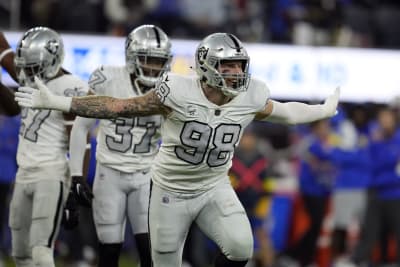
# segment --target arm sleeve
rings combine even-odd
[[[292,124],[307,123],[326,118],[331,117],[327,114],[325,106],[322,104],[310,105],[298,102],[292,102],[282,103],[277,101],[271,100],[273,104],[272,112],[269,116],[263,119],[265,121],[281,123],[288,124]]]
[[[83,167],[84,157],[86,149],[87,138],[87,134],[96,121],[96,119],[85,118],[81,117],[76,117],[71,133],[70,146],[70,161],[69,161],[71,173],[72,176],[83,176]]]

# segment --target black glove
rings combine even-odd
[[[93,196],[91,189],[87,183],[85,178],[81,176],[74,176],[73,175],[72,180],[71,190],[75,197],[78,203],[79,204],[86,207],[91,207]]]
[[[70,230],[74,229],[79,223],[79,209],[77,201],[75,195],[70,191],[66,202],[64,207],[62,220],[61,224],[65,229]]]

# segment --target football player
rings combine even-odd
[[[54,266],[53,251],[54,242],[57,236],[63,213],[63,207],[69,191],[70,176],[67,159],[68,143],[68,130],[72,125],[74,116],[58,111],[23,108],[21,112],[21,121],[17,160],[19,166],[10,207],[9,225],[12,233],[12,254],[17,267],[37,266],[44,267]],[[49,28],[41,27],[35,27],[24,33],[17,46],[14,60],[19,84],[29,86],[34,86],[34,77],[40,77],[52,93],[56,95],[71,96],[86,95],[88,90],[87,84],[75,76],[64,74],[61,68],[64,57],[64,51],[63,42],[59,34]]]
[[[321,104],[311,105],[295,102],[283,103],[270,99],[269,89],[263,81],[249,77],[249,57],[240,40],[232,34],[224,33],[216,33],[208,36],[199,44],[195,56],[197,77],[190,77],[168,74],[157,84],[155,89],[142,96],[124,99],[102,96],[74,97],[55,96],[36,78],[38,89],[22,86],[16,94],[16,98],[20,105],[38,108],[49,108],[84,116],[114,119],[120,117],[126,117],[162,114],[165,119],[161,127],[162,145],[151,167],[152,188],[150,193],[149,218],[149,228],[153,265],[157,267],[175,267],[181,265],[184,242],[189,228],[193,222],[217,244],[221,251],[215,262],[215,266],[244,266],[253,254],[253,238],[248,218],[231,185],[227,173],[230,167],[234,149],[238,143],[245,127],[254,119],[289,124],[305,123],[330,117],[335,114],[339,96],[339,88]]]
[[[0,66],[4,68],[13,79],[14,81],[19,82],[17,76],[15,69],[14,62],[14,58],[15,54],[4,35],[1,31],[0,34]],[[14,92],[2,83],[0,82],[0,113],[5,115],[12,116],[18,115],[21,111],[18,105],[14,100]],[[69,72],[63,69],[62,69],[64,73],[69,74]],[[0,70],[0,80],[1,82],[1,68]]]
[[[125,234],[125,224],[128,217],[134,234],[140,258],[140,267],[151,267],[151,261],[147,220],[150,185],[150,175],[149,171],[158,150],[162,115],[153,116],[120,117],[109,120],[100,120],[98,131],[98,143],[96,152],[97,167],[93,190],[94,195],[93,204],[93,212],[96,229],[99,241],[99,267],[117,267],[120,253]],[[167,35],[158,27],[151,25],[143,25],[135,29],[127,36],[125,48],[126,65],[121,67],[111,66],[101,66],[92,73],[89,83],[91,91],[97,95],[125,98],[140,96],[147,93],[170,67],[171,57],[171,44]],[[70,163],[72,178],[76,184],[74,188],[81,202],[85,205],[90,205],[90,199],[83,190],[86,186],[77,186],[85,183],[82,174],[87,133],[95,123],[96,119],[77,117],[72,130],[70,144],[71,159]]]

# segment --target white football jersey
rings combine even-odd
[[[45,179],[65,179],[59,176],[68,169],[67,161],[68,143],[68,138],[65,126],[65,121],[62,112],[53,110],[39,109],[23,108],[21,112],[21,123],[19,135],[19,142],[17,156],[17,161],[19,168],[17,178],[17,182],[32,182]],[[88,87],[87,83],[72,75],[64,75],[49,81],[46,85],[55,95],[70,96],[79,96],[86,95],[88,91]]]
[[[151,116],[124,118],[120,118],[109,120],[100,120],[97,142],[96,158],[101,164],[120,171],[127,172],[134,172],[138,170],[142,170],[149,169],[158,150],[160,137],[160,129],[162,121],[162,116],[161,115]],[[117,67],[103,66],[94,71],[89,82],[90,86],[97,95],[104,95],[119,98],[125,98],[134,97],[140,95],[135,86],[132,84],[129,73],[125,67]]]
[[[161,128],[163,141],[159,152],[156,158],[152,169],[153,175],[153,182],[163,188],[178,192],[197,192],[208,189],[216,185],[222,179],[227,179],[227,173],[231,165],[234,149],[237,145],[245,128],[254,118],[256,113],[264,109],[269,97],[269,91],[264,83],[256,79],[252,79],[246,92],[241,93],[226,104],[219,106],[209,101],[204,94],[199,81],[196,77],[186,77],[172,74],[168,74],[157,87],[157,94],[165,105],[171,108],[172,112],[166,119]]]

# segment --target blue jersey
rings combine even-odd
[[[300,189],[303,194],[313,196],[325,196],[329,194],[334,177],[336,172],[332,165],[329,163],[327,155],[324,151],[322,142],[317,139],[312,139],[308,148],[308,156],[303,159],[300,164],[300,172],[299,177]]]
[[[400,198],[400,162],[400,137],[397,133],[394,136],[388,139],[379,141],[372,142],[370,146],[370,152],[372,160],[372,169],[373,173],[371,181],[370,186],[375,189],[379,197],[387,199]]]
[[[0,116],[0,179],[0,183],[11,183],[15,179],[15,175],[17,170],[16,156],[18,143],[18,136],[20,121],[20,117],[12,117]]]

